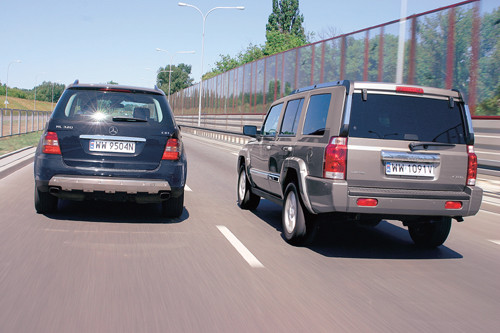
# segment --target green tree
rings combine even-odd
[[[36,87],[36,100],[40,101],[52,102],[51,101],[57,102],[63,92],[65,88],[65,84],[60,84],[49,82],[44,81],[44,82]],[[31,93],[34,99],[35,92],[35,88],[29,92]]]
[[[220,55],[220,60],[215,62],[215,68],[208,72],[203,75],[203,80],[205,80],[238,67],[247,63],[249,63],[265,57],[263,46],[255,45],[251,44],[244,50],[239,52],[239,54],[234,58],[229,55]]]
[[[269,16],[267,25],[266,26],[266,42],[264,51],[266,55],[270,55],[303,45],[307,43],[307,39],[302,25],[304,20],[303,16],[299,10],[299,0],[274,0],[272,5],[273,11]]]
[[[194,79],[190,77],[191,71],[192,66],[182,63],[176,66],[175,65],[171,66],[170,85],[170,95],[176,92],[186,88],[192,85]],[[168,95],[169,79],[169,74],[170,66],[166,65],[164,68],[160,67],[158,71],[157,77],[157,81],[161,89]]]

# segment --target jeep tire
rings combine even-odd
[[[260,200],[260,197],[256,195],[251,192],[251,186],[248,180],[246,174],[245,167],[246,166],[242,165],[239,170],[238,180],[237,195],[238,204],[241,209],[250,210],[255,210],[259,204]]]

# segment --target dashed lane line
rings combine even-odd
[[[500,245],[500,240],[489,240],[489,241],[494,243],[498,245]]]
[[[256,268],[263,268],[264,266],[241,242],[227,227],[221,225],[217,225],[218,229],[238,252],[247,262],[251,267]]]

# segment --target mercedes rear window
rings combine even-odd
[[[54,113],[54,118],[82,121],[112,121],[143,122],[163,124],[171,122],[171,112],[165,100],[164,96],[160,95],[122,91],[110,91],[90,89],[68,89],[63,95]]]
[[[457,144],[465,144],[465,132],[461,109],[458,103],[451,103],[446,99],[438,99],[421,97],[403,96],[379,94],[368,94],[365,102],[360,94],[356,93],[353,96],[349,129],[349,136],[352,137],[394,140],[420,141]]]

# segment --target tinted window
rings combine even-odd
[[[450,109],[448,100],[441,100],[426,98],[389,95],[368,94],[367,101],[363,101],[360,94],[354,94],[350,121],[349,136],[354,137],[395,140],[422,141],[458,144],[465,144],[465,133],[460,109],[457,102],[454,107]]]
[[[314,95],[310,97],[309,105],[307,111],[306,118],[304,123],[303,134],[306,135],[323,135],[325,130],[327,117],[331,99],[331,94],[322,94],[318,95]]]
[[[262,135],[275,135],[277,131],[279,118],[283,104],[279,104],[274,106],[273,106],[269,111],[261,132]]]
[[[280,135],[294,135],[296,134],[302,108],[304,99],[300,99],[294,100],[288,102],[287,105],[284,116],[281,128]]]
[[[54,118],[72,119],[78,121],[111,121],[119,118],[123,120],[132,119],[137,119],[152,123],[171,123],[171,112],[166,103],[163,95],[159,95],[143,93],[121,92],[115,92],[85,89],[67,89],[61,98],[54,113]]]

